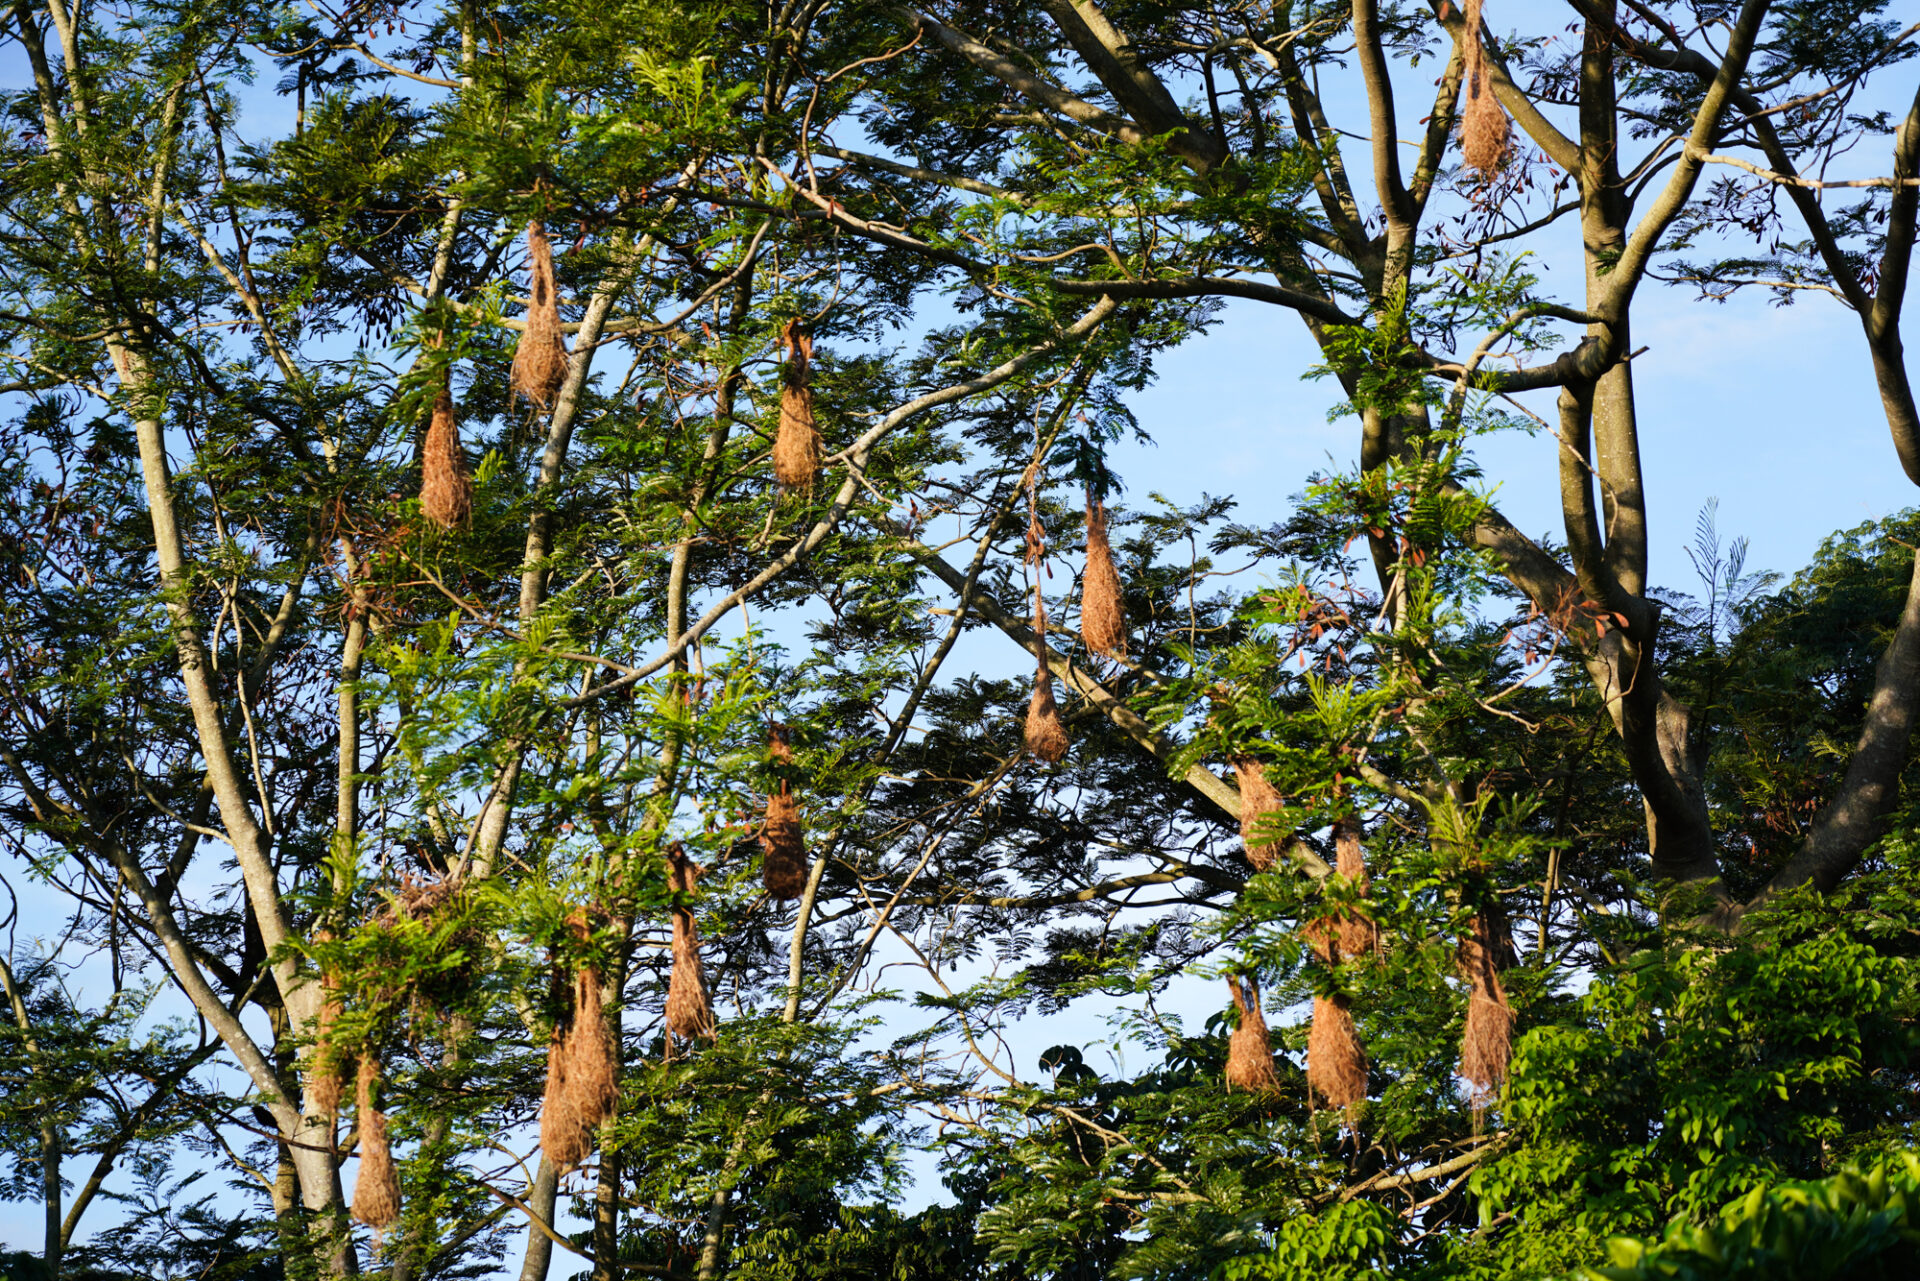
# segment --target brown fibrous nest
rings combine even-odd
[[[1486,1107],[1506,1078],[1511,1055],[1513,1016],[1500,978],[1492,922],[1485,910],[1475,914],[1472,931],[1461,940],[1457,960],[1469,987],[1468,1004],[1463,1033],[1460,1073],[1470,1085],[1476,1111]]]
[[[1229,1040],[1225,1079],[1229,1088],[1269,1094],[1278,1093],[1281,1087],[1274,1065],[1269,1032],[1261,1007],[1258,984],[1250,978],[1245,980],[1248,991],[1243,992],[1241,978],[1229,975],[1228,980],[1238,1020]]]
[[[768,798],[766,822],[761,838],[763,849],[763,883],[767,893],[775,899],[788,900],[799,898],[804,891],[809,876],[797,803],[786,780],[780,780]]]
[[[801,897],[809,875],[797,802],[792,796],[790,779],[778,777],[768,798],[766,820],[761,837],[763,884],[768,894],[776,899],[789,900]],[[790,766],[793,758],[787,726],[775,723],[769,731],[769,756],[776,770]]]
[[[779,427],[772,453],[772,462],[776,480],[788,490],[811,490],[820,465],[821,441],[815,418],[810,380],[811,337],[803,332],[796,319],[788,324],[783,340],[790,352],[784,368],[779,417]]]
[[[374,1089],[379,1077],[379,1063],[370,1055],[361,1057],[356,1080],[356,1097],[359,1158],[360,1162],[352,1203],[352,1217],[359,1222],[374,1228],[385,1228],[399,1218],[400,1192],[387,1132],[387,1116],[373,1106]]]
[[[1465,27],[1465,63],[1462,89],[1461,130],[1462,157],[1466,164],[1487,179],[1505,164],[1511,148],[1511,125],[1505,112],[1496,99],[1480,36],[1482,0],[1466,0],[1463,16]]]
[[[1360,824],[1356,818],[1349,816],[1336,820],[1333,826],[1336,849],[1336,872],[1353,885],[1360,896],[1365,896],[1369,888],[1369,877],[1365,866]],[[1341,917],[1338,927],[1338,944],[1341,958],[1351,958],[1373,953],[1379,949],[1378,926],[1367,916],[1358,912],[1347,912]]]
[[[403,872],[400,885],[388,905],[374,920],[378,923],[391,927],[403,921],[427,922],[455,899],[461,885],[456,879],[446,876],[418,876]]]
[[[321,977],[322,999],[317,1016],[308,1087],[313,1106],[319,1113],[330,1116],[337,1114],[347,1080],[354,1070],[354,1056],[337,1042],[335,1030],[345,1008],[339,996],[337,979],[330,973]]]
[[[466,522],[471,514],[472,482],[454,413],[449,375],[443,375],[442,386],[435,400],[428,430],[422,448],[422,477],[420,499],[423,515],[445,530]]]
[[[665,1024],[669,1037],[669,1054],[674,1038],[687,1043],[697,1039],[714,1040],[717,1034],[712,1005],[706,982],[693,913],[689,906],[676,906],[672,912],[671,972],[665,1010]],[[689,858],[677,842],[668,848],[669,887],[677,893],[691,894],[703,869]]]
[[[618,1061],[602,1003],[602,977],[596,967],[580,964],[565,981],[565,1006],[550,1043],[547,1086],[541,1116],[540,1142],[547,1159],[563,1172],[580,1166],[591,1151],[594,1131],[613,1113],[618,1100]],[[577,911],[567,922],[577,942],[584,945],[590,932],[586,913]]]
[[[1339,996],[1315,996],[1308,1043],[1306,1076],[1310,1094],[1327,1107],[1348,1108],[1365,1099],[1368,1085],[1368,1063],[1346,998]]]
[[[1089,493],[1087,509],[1086,561],[1083,576],[1081,619],[1081,637],[1089,650],[1113,658],[1125,658],[1127,651],[1127,635],[1122,586],[1110,546],[1105,505]]]
[[[552,249],[541,221],[528,223],[529,299],[524,321],[525,327],[516,349],[510,379],[512,389],[543,410],[550,408],[564,383],[570,365],[558,309]]]
[[[566,1044],[571,1011],[556,1024],[550,1041],[546,1082],[540,1117],[540,1140],[542,1150],[548,1160],[561,1170],[574,1168],[585,1159],[590,1141],[590,1129],[580,1124],[574,1112],[569,1077],[570,1062]]]
[[[1261,763],[1252,757],[1242,755],[1233,758],[1240,801],[1240,828],[1247,859],[1260,872],[1270,871],[1275,864],[1278,840],[1271,835],[1256,836],[1257,826],[1265,816],[1281,812],[1284,807],[1280,795],[1268,781]]]
[[[1054,697],[1051,672],[1047,660],[1045,609],[1040,587],[1037,581],[1034,588],[1035,605],[1034,627],[1037,668],[1035,688],[1027,709],[1023,730],[1025,749],[1036,758],[1050,764],[1057,764],[1067,756],[1070,743]]]
[[[315,1018],[314,1043],[308,1066],[308,1093],[317,1112],[330,1116],[338,1113],[346,1082],[354,1072],[354,1056],[337,1043],[336,1027],[344,1012],[337,976],[324,970],[320,978],[321,1002]],[[335,935],[323,926],[314,933],[315,944],[331,943]]]
[[[1066,758],[1070,745],[1053,693],[1050,674],[1044,666],[1037,673],[1035,690],[1029,703],[1024,724],[1024,744],[1027,751],[1037,759],[1055,765]]]

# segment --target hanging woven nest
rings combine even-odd
[[[1511,123],[1495,96],[1480,35],[1482,20],[1482,0],[1464,0],[1465,51],[1460,122],[1462,157],[1467,166],[1475,170],[1486,180],[1505,166],[1511,150]]]
[[[1508,1073],[1514,1018],[1499,973],[1494,924],[1486,909],[1475,914],[1471,931],[1460,941],[1457,962],[1470,990],[1463,1032],[1460,1074],[1470,1084],[1475,1111],[1482,1110],[1496,1096]]]
[[[1336,820],[1333,826],[1336,849],[1336,872],[1354,886],[1359,896],[1365,897],[1369,889],[1369,877],[1365,866],[1361,827],[1357,818],[1349,816]],[[1374,953],[1379,949],[1378,927],[1374,921],[1360,912],[1347,912],[1340,918],[1337,934],[1340,958],[1346,959]]]
[[[601,973],[591,965],[580,965],[561,981],[565,987],[563,1014],[556,1024],[549,1049],[547,1086],[541,1114],[541,1145],[546,1157],[563,1172],[580,1166],[591,1152],[594,1132],[614,1112],[618,1099],[618,1059],[603,1008]],[[591,931],[586,913],[576,911],[567,922],[577,944],[584,946]]]
[[[344,1012],[335,977],[327,973],[321,978],[322,998],[315,1025],[315,1039],[308,1076],[308,1090],[314,1110],[323,1115],[332,1116],[338,1113],[347,1081],[355,1072],[354,1055],[338,1043],[337,1026]]]
[[[1247,859],[1259,872],[1271,871],[1276,861],[1280,840],[1270,835],[1256,835],[1261,819],[1284,810],[1282,798],[1267,780],[1261,762],[1249,756],[1236,756],[1233,760],[1240,800],[1240,829]]]
[[[470,518],[472,501],[472,481],[455,416],[450,387],[450,372],[443,372],[441,387],[436,397],[421,454],[422,476],[420,501],[423,514],[444,530],[464,523]]]
[[[307,1092],[314,1111],[331,1117],[338,1113],[347,1082],[354,1076],[355,1064],[353,1053],[338,1042],[338,1024],[344,1013],[344,1005],[340,996],[338,978],[324,969],[319,980],[321,999],[314,1026],[314,1043],[307,1063]],[[320,927],[312,937],[315,945],[333,942],[334,936],[330,930]]]
[[[808,878],[808,869],[798,808],[787,776],[776,777],[773,790],[768,797],[766,821],[761,835],[763,884],[769,895],[780,900],[796,899],[803,894]],[[793,760],[788,728],[776,722],[769,730],[769,757],[776,771],[790,768]]]
[[[1043,762],[1056,765],[1067,756],[1070,743],[1054,697],[1051,672],[1047,660],[1045,609],[1040,586],[1037,580],[1034,587],[1034,627],[1037,668],[1034,692],[1028,706],[1023,728],[1024,745],[1029,753]]]
[[[779,484],[790,490],[811,490],[821,463],[821,441],[815,420],[810,365],[813,341],[801,328],[797,319],[786,326],[783,341],[789,352],[783,373],[779,427],[772,453],[774,474]]]
[[[574,1099],[569,1080],[570,1059],[567,1049],[567,1027],[572,1015],[570,1010],[556,1024],[550,1041],[545,1088],[540,1115],[540,1144],[545,1157],[559,1169],[573,1169],[585,1160],[590,1142],[590,1128],[582,1125],[574,1110]],[[563,984],[570,994],[571,984]]]
[[[1034,758],[1049,764],[1057,764],[1066,758],[1070,743],[1053,694],[1051,675],[1043,663],[1036,676],[1036,686],[1027,709],[1023,731],[1025,748]]]
[[[380,1068],[373,1055],[362,1055],[356,1079],[356,1101],[359,1159],[360,1163],[352,1202],[352,1218],[375,1229],[389,1226],[399,1217],[400,1195],[396,1169],[389,1144],[387,1116],[373,1105]]]
[[[691,907],[677,905],[672,912],[671,969],[664,1021],[669,1037],[669,1054],[674,1039],[689,1043],[696,1039],[714,1040],[717,1032]],[[668,847],[669,887],[678,894],[691,894],[703,869],[691,860],[677,842]]]
[[[1083,641],[1090,651],[1118,659],[1127,657],[1127,635],[1122,584],[1114,560],[1109,540],[1107,515],[1104,505],[1089,491],[1087,497],[1086,559],[1082,587],[1081,632]]]
[[[517,345],[510,376],[511,388],[542,410],[550,409],[568,374],[569,360],[557,304],[557,293],[551,245],[541,221],[529,222],[526,234],[529,270],[529,299],[524,321],[525,327]]]
[[[1247,990],[1243,992],[1241,978],[1229,975],[1228,980],[1238,1020],[1229,1040],[1225,1079],[1229,1088],[1264,1094],[1277,1094],[1281,1087],[1274,1064],[1269,1030],[1262,1012],[1258,985],[1251,977],[1245,980]]]
[[[1307,1082],[1311,1096],[1327,1107],[1346,1109],[1365,1099],[1368,1085],[1368,1064],[1347,999],[1342,996],[1315,996],[1307,1052]]]

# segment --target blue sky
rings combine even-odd
[[[1665,290],[1643,294],[1635,317],[1636,381],[1652,535],[1652,579],[1658,584],[1689,592],[1696,585],[1684,552],[1703,502],[1718,497],[1722,538],[1750,537],[1749,567],[1790,573],[1804,565],[1827,534],[1920,503],[1893,452],[1857,321],[1839,302],[1820,297],[1783,309],[1756,293],[1724,303],[1693,301],[1687,292]],[[1184,502],[1206,492],[1240,499],[1239,518],[1254,524],[1283,519],[1292,496],[1314,470],[1355,465],[1359,431],[1351,418],[1329,424],[1326,411],[1341,397],[1336,383],[1299,378],[1318,356],[1304,327],[1289,311],[1236,300],[1214,332],[1158,359],[1159,382],[1132,401],[1154,444],[1121,443],[1111,459],[1135,506],[1153,489]],[[1515,431],[1482,438],[1475,451],[1502,512],[1528,534],[1562,536],[1554,439]],[[1535,394],[1528,407],[1551,420],[1552,397]],[[1577,274],[1563,271],[1573,289],[1560,299],[1578,306]]]

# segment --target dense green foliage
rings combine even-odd
[[[1678,1219],[1658,1243],[1615,1242],[1611,1250],[1614,1266],[1582,1270],[1592,1281],[1636,1281],[1666,1278],[1706,1281],[1710,1278],[1751,1278],[1755,1281],[1820,1281],[1827,1278],[1887,1279],[1911,1275],[1920,1262],[1915,1224],[1915,1197],[1920,1194],[1920,1163],[1908,1152],[1898,1161],[1843,1172],[1816,1182],[1792,1182],[1754,1190],[1702,1226]]]
[[[1630,325],[1636,290],[1834,298],[1858,314],[1896,457],[1920,483],[1920,431],[1898,329],[1920,201],[1920,102],[1876,106],[1920,45],[1877,0],[1592,4],[1465,25],[1455,4],[957,0],[936,8],[751,0],[310,5],[22,0],[0,12],[10,82],[0,145],[0,828],[12,911],[0,1027],[0,1197],[44,1211],[45,1240],[5,1242],[12,1281],[546,1276],[1031,1281],[1896,1275],[1912,1257],[1920,1019],[1920,798],[1909,739],[1920,704],[1920,515],[1895,513],[1835,536],[1791,579],[1755,574],[1702,511],[1690,585],[1650,582],[1650,546],[1685,542],[1646,506]],[[1208,424],[1135,418],[1165,352],[1211,341],[1232,298],[1301,315],[1319,358],[1274,380],[1325,379],[1357,446],[1292,491],[1173,500],[1115,462],[1125,439],[1210,451]],[[1504,517],[1475,452],[1492,432],[1552,437],[1565,542],[1529,539]],[[1127,653],[1089,649],[1091,503],[1108,504]],[[1453,126],[1489,94],[1520,132],[1499,166],[1464,166]],[[562,325],[571,363],[555,387],[514,382],[546,319]],[[1031,751],[1037,663],[1059,702],[1068,753]],[[1795,179],[1868,154],[1894,177],[1826,190]],[[821,437],[813,481],[782,471],[803,420]],[[537,221],[550,239],[559,305],[540,311]],[[583,1161],[550,1159],[582,1096]],[[783,850],[772,817],[789,801],[802,849]]]

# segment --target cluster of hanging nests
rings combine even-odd
[[[540,1117],[540,1142],[545,1156],[562,1173],[580,1167],[591,1153],[594,1133],[613,1113],[618,1101],[619,1059],[605,1003],[609,995],[604,975],[590,957],[594,910],[576,907],[565,920],[566,946],[557,949],[553,981],[556,1016],[549,1046],[547,1076]],[[351,1206],[355,1220],[377,1229],[391,1225],[400,1213],[400,1192],[384,1113],[375,1106],[382,1069],[376,1049],[345,1044],[339,1031],[344,1008],[336,975],[324,973],[309,1087],[315,1111],[330,1118],[338,1114],[348,1081],[353,1081],[360,1163]],[[671,912],[671,966],[663,1019],[669,1056],[675,1044],[714,1039],[717,1032],[691,901],[703,870],[677,841],[666,848],[669,887],[676,897]],[[808,868],[798,809],[792,793],[793,758],[788,728],[775,723],[769,734],[769,759],[776,773],[762,834],[764,887],[773,899],[793,899],[805,892]],[[450,881],[416,883],[409,878],[380,919],[389,924],[403,916],[422,920],[441,910],[457,890]],[[315,940],[330,942],[332,935],[323,929]]]
[[[1481,911],[1460,946],[1458,966],[1470,989],[1459,1070],[1470,1086],[1476,1110],[1485,1106],[1505,1077],[1510,1051],[1512,1016],[1499,976],[1491,914]],[[1315,997],[1308,1040],[1306,1078],[1310,1101],[1354,1115],[1353,1108],[1368,1096],[1369,1064],[1348,997],[1337,990]],[[1082,579],[1081,636],[1087,650],[1114,658],[1126,657],[1127,633],[1121,582],[1110,545],[1105,507],[1090,490],[1087,497],[1086,556]],[[1228,1088],[1262,1094],[1278,1093],[1280,1085],[1256,980],[1235,974],[1228,979],[1235,1015],[1225,1074]],[[1282,847],[1293,839],[1276,831],[1272,819],[1287,807],[1257,758],[1244,754],[1233,757],[1240,800],[1240,826],[1247,857],[1258,872],[1272,871]],[[1053,692],[1044,596],[1034,575],[1032,629],[1038,670],[1024,723],[1025,750],[1038,759],[1053,764],[1064,758],[1070,745]],[[1328,967],[1378,952],[1379,928],[1361,909],[1306,923],[1302,930],[1311,948]],[[1359,898],[1366,898],[1368,883],[1359,821],[1348,815],[1335,823],[1336,871]],[[1026,557],[1031,567],[1045,556],[1044,531],[1030,499]],[[1485,98],[1504,127],[1505,119],[1487,91]],[[1485,84],[1485,66],[1477,64],[1474,74]]]
[[[542,1151],[561,1171],[578,1167],[591,1151],[593,1133],[617,1104],[618,1058],[604,1011],[604,978],[590,962],[555,971],[557,1006],[541,1120]],[[353,1200],[353,1217],[376,1228],[392,1223],[399,1213],[399,1193],[384,1114],[374,1106],[381,1069],[377,1054],[341,1052],[328,1038],[342,1008],[331,978],[325,978],[313,1092],[321,1112],[337,1113],[347,1077],[353,1079],[362,1158]],[[1513,1020],[1499,976],[1489,915],[1481,911],[1458,949],[1459,968],[1470,986],[1460,1069],[1479,1108],[1505,1078]],[[551,242],[537,219],[526,228],[531,290],[523,330],[512,365],[510,388],[542,412],[553,409],[570,366],[558,310]],[[702,871],[677,842],[668,848],[669,885],[678,898],[672,910],[671,970],[664,1019],[668,1045],[713,1039],[717,1032],[690,901]],[[776,481],[787,490],[810,490],[822,462],[811,384],[812,338],[795,319],[782,332],[785,360],[772,465]],[[1347,996],[1316,995],[1307,1049],[1308,1094],[1325,1106],[1349,1110],[1367,1096],[1368,1064]],[[803,895],[809,875],[798,807],[792,791],[792,751],[788,728],[775,723],[768,738],[774,777],[761,836],[763,884],[770,897],[787,901]],[[1495,98],[1481,39],[1482,0],[1466,0],[1460,144],[1466,165],[1488,177],[1504,166],[1512,147],[1509,120]],[[443,371],[422,448],[421,512],[443,530],[465,523],[471,515],[472,481],[456,422],[449,371]],[[1119,660],[1128,654],[1123,589],[1111,548],[1104,502],[1088,489],[1080,624],[1088,651]],[[1280,1089],[1257,982],[1250,977],[1228,977],[1236,1017],[1225,1073],[1229,1088],[1268,1094]],[[1036,576],[1032,627],[1038,672],[1022,730],[1026,750],[1048,764],[1064,760],[1070,744],[1054,695],[1043,594]],[[1284,806],[1256,758],[1235,757],[1245,853],[1259,872],[1273,868],[1281,841],[1260,827]],[[1308,943],[1329,966],[1379,949],[1378,929],[1362,913],[1307,925]],[[1367,879],[1357,821],[1336,823],[1337,872],[1365,896]],[[591,930],[583,909],[567,919],[573,942],[584,952]],[[1044,533],[1034,512],[1028,530],[1028,563],[1044,556]],[[422,901],[408,910],[431,910],[436,904]]]
[[[529,222],[526,234],[530,276],[529,301],[510,373],[510,389],[544,413],[552,408],[565,381],[570,363],[558,310],[552,247],[541,221]],[[472,477],[460,437],[451,388],[451,369],[443,367],[425,438],[421,446],[421,514],[443,530],[466,523],[471,516],[473,488]]]
[[[602,975],[584,962],[558,977],[563,1015],[556,1024],[550,1048],[547,1087],[541,1115],[541,1142],[547,1158],[561,1171],[575,1169],[590,1154],[593,1132],[611,1115],[617,1101],[617,1060],[603,1009]],[[717,1026],[702,957],[692,901],[705,869],[691,858],[679,842],[666,849],[668,885],[675,897],[671,912],[670,972],[663,1021],[668,1056],[680,1045],[716,1038]],[[768,754],[774,776],[761,837],[763,883],[771,898],[788,901],[803,894],[809,876],[798,806],[792,794],[793,755],[788,727],[777,723],[770,728]],[[582,953],[587,939],[587,916],[579,912],[568,922]]]
[[[1127,636],[1122,585],[1111,548],[1105,504],[1089,489],[1087,496],[1085,564],[1083,569],[1080,620],[1082,642],[1090,652],[1117,659],[1127,657]],[[1035,685],[1023,724],[1024,747],[1032,756],[1048,764],[1063,761],[1071,745],[1055,699],[1047,639],[1048,625],[1040,579],[1036,573],[1033,584],[1033,641],[1037,663]],[[1030,498],[1030,516],[1026,539],[1028,565],[1038,565],[1045,555],[1045,534]]]
[[[391,1225],[400,1213],[400,1189],[388,1134],[388,1115],[377,1106],[383,1071],[378,1034],[366,1033],[350,1041],[342,1032],[345,1009],[338,976],[329,970],[320,977],[321,1002],[316,1022],[312,1068],[307,1079],[313,1111],[329,1119],[337,1117],[348,1083],[352,1082],[360,1163],[352,1200],[352,1215],[359,1222],[378,1229]],[[450,878],[419,880],[407,875],[388,906],[368,924],[388,929],[404,921],[429,922],[455,907],[460,885]],[[315,933],[315,942],[323,944],[333,941],[332,932],[323,928]]]
[[[571,366],[559,312],[552,247],[542,222],[529,222],[526,234],[530,282],[527,308],[511,368],[510,389],[541,412],[550,412],[558,400]],[[783,488],[795,491],[810,491],[821,464],[821,438],[815,418],[811,382],[812,340],[797,319],[786,325],[781,340],[786,351],[779,408],[779,425],[771,457],[774,476]],[[421,452],[421,507],[423,515],[443,530],[464,524],[472,514],[472,477],[460,437],[451,390],[451,370],[443,368]]]
[[[1490,1102],[1509,1069],[1513,1015],[1500,979],[1493,913],[1484,909],[1474,913],[1469,931],[1459,942],[1456,967],[1469,986],[1459,1072],[1469,1085],[1476,1114]],[[1348,1112],[1367,1097],[1369,1065],[1347,995],[1337,991],[1315,995],[1307,1047],[1306,1078],[1310,1102]],[[1230,1038],[1226,1077],[1229,1088],[1276,1094],[1280,1088],[1257,986],[1251,978],[1228,977],[1238,1022]],[[1241,800],[1241,833],[1247,857],[1258,872],[1272,870],[1281,843],[1268,819],[1285,808],[1258,759],[1243,755],[1234,759]],[[1304,923],[1300,932],[1312,951],[1329,967],[1379,952],[1381,943],[1377,924],[1358,908]],[[1369,885],[1358,819],[1347,815],[1333,823],[1337,872],[1359,899],[1366,899]]]

